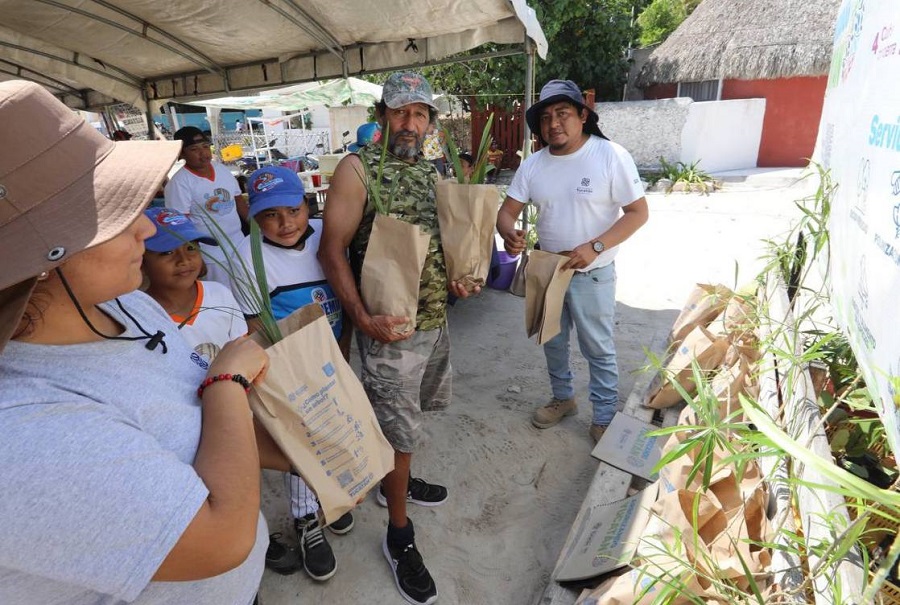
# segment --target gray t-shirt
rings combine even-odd
[[[265,521],[260,514],[255,547],[246,561],[226,574],[195,582],[150,582],[151,578],[207,498],[208,490],[192,466],[201,430],[201,407],[195,390],[205,376],[204,361],[191,350],[163,310],[146,295],[136,292],[119,298],[125,308],[151,334],[163,329],[168,352],[146,350],[144,341],[109,341],[56,347],[11,341],[0,356],[0,604],[139,604],[246,605],[254,599],[262,573],[268,536]],[[125,337],[142,335],[113,302],[102,306],[126,328]]]

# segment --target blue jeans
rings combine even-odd
[[[585,273],[575,272],[566,293],[560,321],[561,332],[543,346],[553,395],[557,399],[567,399],[575,397],[574,378],[570,365],[570,333],[573,326],[576,330],[580,351],[589,364],[590,375],[589,388],[589,399],[593,408],[592,424],[605,426],[609,424],[616,412],[618,400],[618,374],[613,333],[615,312],[615,288],[616,282],[615,263]]]

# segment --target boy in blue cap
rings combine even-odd
[[[249,214],[259,225],[262,236],[262,254],[271,305],[275,319],[281,319],[303,306],[315,302],[322,306],[336,338],[340,341],[344,328],[341,306],[316,259],[322,230],[322,219],[310,219],[302,181],[292,169],[277,166],[260,168],[248,177]],[[313,579],[323,581],[333,576],[336,570],[334,555],[322,531],[317,498],[298,474],[285,474],[285,482],[290,494],[291,504],[304,569]],[[260,309],[240,291],[239,284],[233,282],[234,292],[252,328]],[[236,253],[252,274],[253,267],[250,237],[246,238],[236,249]],[[334,533],[341,534],[349,532],[354,522],[349,511],[328,528]]]

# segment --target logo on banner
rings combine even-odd
[[[869,296],[868,283],[866,269],[866,258],[864,254],[860,259],[857,286],[857,294],[863,309],[868,308],[869,300]]]
[[[895,239],[900,237],[900,204],[898,204],[893,207],[893,220],[895,224]]]
[[[894,151],[900,151],[900,118],[895,118],[893,122],[884,122],[878,114],[874,114],[870,123],[870,132],[867,141],[869,145]]]
[[[897,43],[892,41],[893,35],[893,25],[883,26],[878,33],[876,33],[874,41],[871,48],[873,54],[879,59],[892,56],[897,54]]]
[[[853,9],[850,28],[841,68],[841,81],[845,81],[849,76],[855,63],[856,54],[858,49],[865,15],[865,2],[862,0],[858,0]]]
[[[870,177],[870,162],[867,158],[863,158],[860,163],[857,179],[856,188],[856,208],[865,215]]]
[[[857,176],[856,185],[855,205],[850,210],[850,218],[863,233],[868,233],[868,226],[865,218],[870,177],[870,162],[867,158],[863,158],[860,163]]]

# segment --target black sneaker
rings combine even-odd
[[[386,536],[383,543],[383,551],[391,567],[396,585],[402,597],[408,602],[414,605],[429,605],[437,601],[438,593],[434,582],[413,542],[402,548],[390,547]]]
[[[298,535],[299,549],[303,567],[309,576],[315,580],[322,581],[330,579],[336,573],[336,563],[333,552],[324,535],[322,526],[316,513],[311,513],[300,519],[295,519],[295,528]]]
[[[354,526],[354,519],[351,512],[347,512],[334,522],[326,527],[333,533],[339,535],[343,535],[349,533]]]
[[[283,535],[279,533],[270,534],[270,541],[266,552],[265,565],[270,570],[283,575],[290,575],[297,571],[300,567],[300,558],[295,550],[277,540]]]
[[[408,486],[407,501],[408,502],[427,507],[434,507],[443,504],[448,498],[448,491],[446,487],[435,484],[431,484],[422,479],[410,477]],[[383,489],[383,485],[380,485],[376,497],[378,504],[387,508],[387,501]]]

